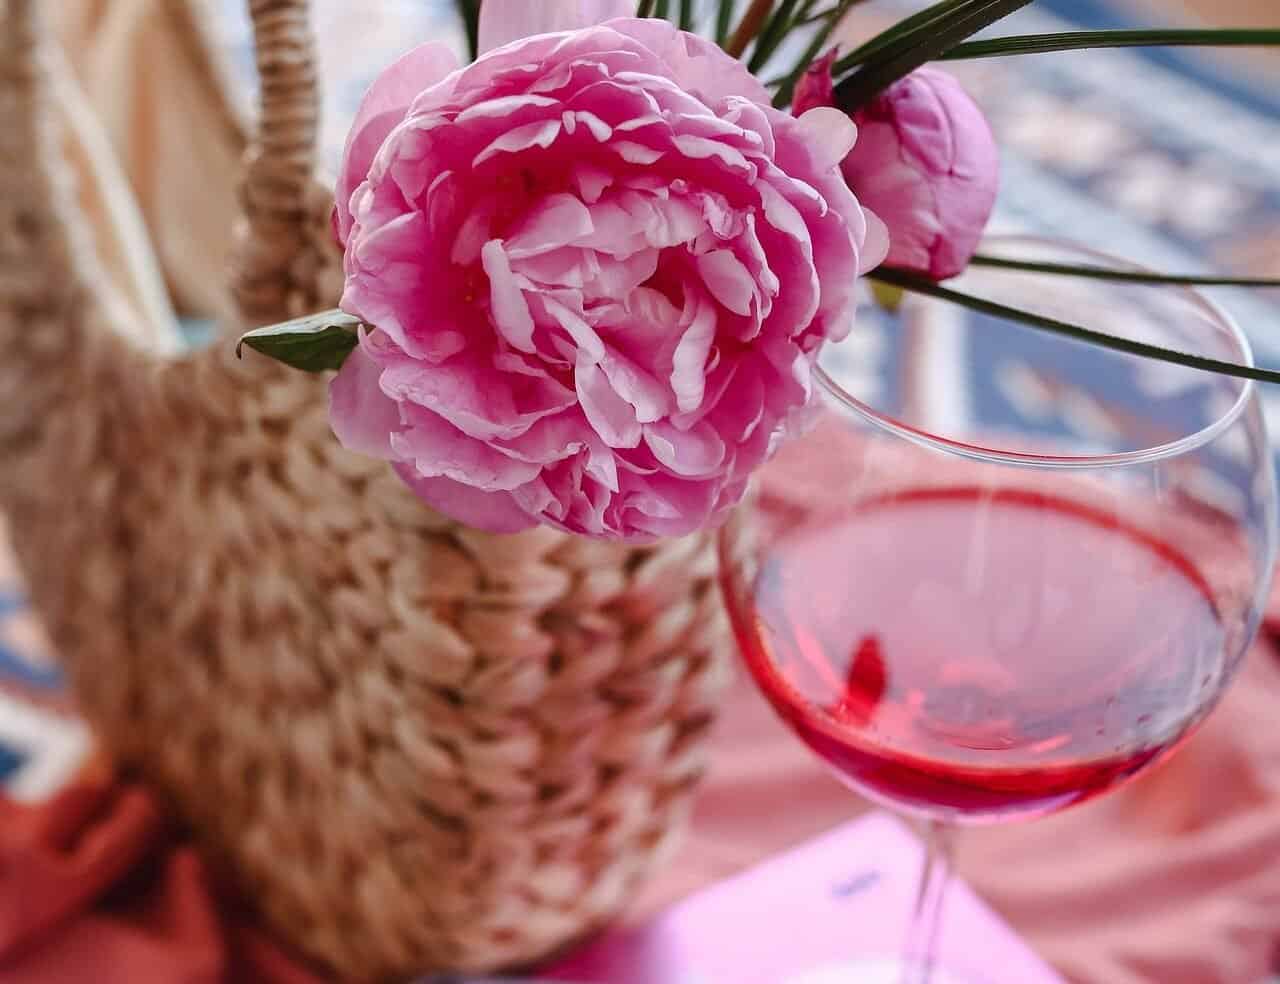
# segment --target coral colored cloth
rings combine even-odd
[[[1251,984],[1266,976],[1280,925],[1280,675],[1271,641],[1260,642],[1222,707],[1170,763],[1115,794],[1042,822],[966,833],[960,839],[961,872],[1048,958],[1076,981],[1103,984]],[[177,834],[148,792],[97,765],[61,796],[40,806],[0,802],[0,984],[301,984],[320,980],[255,931],[215,887],[208,867]],[[151,230],[163,233],[154,254],[144,253],[119,200],[97,243],[143,323],[167,321],[160,267],[184,312],[215,314],[229,303],[219,270],[228,249],[236,164],[245,138],[233,117],[221,110],[218,91],[173,31],[170,5],[144,0],[63,0],[50,4],[83,91],[102,120]],[[633,918],[848,818],[861,808],[776,721],[744,677],[729,696],[715,742],[715,760],[685,850],[638,903]],[[1237,244],[1236,258],[1266,257],[1272,231],[1265,206],[1246,199],[1261,225],[1254,229],[1229,210],[1207,217],[1209,232]],[[120,183],[101,142],[88,139],[73,103],[71,132],[80,139],[82,181],[91,204]],[[1146,166],[1161,181],[1160,154],[1142,145],[1144,130],[1124,123],[1124,133],[1135,134],[1135,151],[1091,162],[1099,183]],[[188,173],[194,161],[203,164],[200,181],[162,181],[164,174]],[[156,118],[201,120],[201,126],[148,126]]]
[[[116,778],[109,769],[95,764],[63,793],[43,805],[27,806],[0,799],[0,980],[7,984],[279,984],[318,984],[321,980],[269,940],[215,884],[207,863],[177,835],[150,793],[133,783]]]
[[[1074,981],[1092,984],[1256,984],[1269,972],[1280,925],[1280,671],[1280,617],[1254,650],[1223,704],[1177,756],[1125,788],[1074,810],[1034,823],[965,831],[959,838],[960,872],[1046,957]],[[5,984],[126,984],[310,984],[321,981],[252,928],[244,911],[218,890],[207,866],[178,835],[147,792],[99,765],[86,771],[72,788],[43,807],[23,807],[0,801],[0,983]],[[866,808],[781,726],[742,673],[728,697],[714,743],[714,761],[684,850],[639,900],[628,918],[640,920],[665,904],[850,818]],[[778,509],[790,495],[811,502],[824,488],[820,462],[801,469],[794,461],[770,474],[765,501]]]
[[[1166,766],[1091,804],[1036,823],[964,832],[959,840],[961,873],[1072,981],[1106,984],[1253,984],[1265,978],[1280,929],[1280,733],[1274,722],[1280,703],[1280,656],[1269,642],[1259,645],[1225,702],[1200,733]],[[324,980],[274,945],[216,890],[208,866],[175,833],[147,792],[99,767],[49,803],[31,808],[0,800],[0,983],[19,984],[319,984]],[[683,851],[635,909],[633,919],[847,819],[863,808],[780,726],[743,676],[731,694],[716,741],[715,769],[701,796],[693,832]]]

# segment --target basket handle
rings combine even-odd
[[[0,143],[0,195],[5,201],[5,238],[0,250],[4,271],[3,282],[5,297],[44,292],[51,281],[60,280],[65,288],[67,278],[78,275],[74,243],[84,241],[83,216],[71,207],[71,188],[53,119],[54,109],[49,75],[50,41],[38,0],[0,0],[0,60],[4,65],[0,83],[0,113],[6,136]]]
[[[315,42],[310,22],[310,0],[249,0],[260,86],[260,111],[257,127],[246,153],[240,187],[243,216],[238,230],[232,289],[245,321],[258,323],[304,314],[315,291],[313,265],[306,262],[306,254],[315,248],[314,228],[316,207],[315,182],[320,104]]]

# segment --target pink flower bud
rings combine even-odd
[[[953,76],[933,68],[923,68],[902,79],[851,116],[860,130],[857,141],[841,170],[860,203],[886,223],[891,240],[887,264],[941,280],[960,274],[976,251],[995,203],[999,182],[999,152],[985,116]],[[831,72],[835,52],[813,64],[796,89],[793,111],[799,115],[817,106],[835,105]]]

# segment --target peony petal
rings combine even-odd
[[[724,99],[735,96],[744,97],[758,104],[769,105],[772,96],[742,62],[726,54],[722,48],[710,41],[689,33],[680,31],[668,22],[652,18],[642,19],[630,18],[610,25],[613,30],[639,41],[662,60],[676,83],[708,105],[713,105]]]
[[[392,448],[398,461],[412,463],[417,474],[423,477],[446,477],[484,491],[510,491],[538,476],[541,466],[535,463],[521,461],[465,434],[440,415],[420,407],[406,405],[401,407],[404,427],[391,438]]]
[[[542,465],[553,463],[574,456],[585,448],[589,439],[594,437],[581,413],[574,408],[539,420],[524,434],[509,440],[497,440],[490,442],[495,449],[521,461]]]
[[[590,434],[588,434],[588,454],[585,472],[610,491],[615,493],[619,491],[618,461],[613,450]]]
[[[856,144],[858,131],[856,126],[845,113],[833,107],[815,107],[799,118],[800,127],[806,138],[813,158],[813,166],[820,170],[836,167],[841,164]]]
[[[492,240],[483,247],[481,253],[483,267],[489,279],[493,322],[507,342],[520,351],[531,353],[536,351],[533,341],[534,323],[522,290],[511,269],[507,255],[500,240]]]
[[[538,108],[548,108],[559,105],[559,101],[553,98],[529,93],[525,93],[489,99],[468,107],[456,116],[452,121],[455,125],[467,124],[477,120],[507,119],[521,109]]]
[[[555,525],[565,517],[566,507],[557,500],[547,483],[544,477],[540,477],[516,490],[511,493],[513,499],[517,506],[530,516],[536,517],[539,521]]]
[[[398,475],[420,500],[447,517],[473,528],[496,534],[511,534],[537,526],[537,520],[520,508],[510,492],[483,492],[461,483],[443,477],[424,477],[417,474],[411,466],[402,463],[394,466]]]
[[[812,257],[811,232],[803,216],[793,203],[767,181],[762,181],[753,186],[759,196],[765,220],[769,225],[793,239],[800,244],[807,260]]]
[[[734,396],[730,403],[736,404],[740,399],[739,388],[735,383],[735,379],[741,366],[745,360],[721,360],[715,368],[707,370],[703,398],[699,405],[690,411],[673,414],[670,418],[672,424],[679,430],[687,430],[715,411],[720,405],[731,384],[734,384]]]
[[[385,366],[381,381],[384,392],[401,404],[410,404],[430,410],[476,440],[511,439],[524,433],[538,420],[566,409],[574,404],[574,392],[548,376],[537,377],[524,374],[505,376],[475,360],[462,358],[440,365],[432,365],[401,358]]]
[[[872,271],[886,260],[890,247],[890,238],[887,226],[872,210],[863,208],[867,226],[867,234],[859,254],[859,265],[860,275],[864,275]]]
[[[365,351],[362,346],[358,346],[349,355],[329,387],[329,416],[331,426],[340,443],[348,450],[375,458],[392,459],[391,435],[400,429],[401,419],[397,404],[382,391],[380,384],[382,369]]]
[[[812,62],[795,87],[792,103],[792,112],[797,116],[801,116],[815,107],[830,107],[835,105],[833,71],[833,67],[839,55],[839,47],[833,47],[828,53]]]
[[[715,481],[694,481],[661,474],[647,477],[631,477],[626,490],[624,528],[629,535],[642,534],[661,536],[679,536],[693,532],[705,523],[718,496],[720,483]]]
[[[596,254],[596,269],[588,285],[597,296],[608,297],[629,297],[632,292],[650,280],[657,270],[661,252],[657,249],[643,249],[623,259],[616,259],[604,254]]]
[[[626,162],[630,164],[645,166],[655,163],[666,155],[662,152],[632,141],[614,140],[607,146],[616,153]]]
[[[577,349],[576,360],[597,363],[605,356],[605,347],[603,342],[591,326],[570,308],[549,296],[541,295],[540,300],[548,315],[569,335]]]
[[[699,274],[713,297],[729,311],[742,316],[750,314],[752,301],[756,294],[756,282],[748,270],[731,250],[718,249],[699,256],[696,261]]]
[[[753,181],[757,172],[756,168],[743,153],[722,141],[691,135],[680,134],[673,138],[673,144],[683,156],[695,160],[716,159],[732,172],[749,181]]]
[[[562,125],[559,119],[534,122],[515,127],[504,132],[473,158],[472,167],[476,167],[501,154],[518,154],[536,147],[546,149],[554,143],[561,130]]]
[[[549,195],[537,202],[517,228],[513,230],[506,240],[505,249],[511,260],[518,260],[547,253],[589,236],[594,230],[591,213],[581,200],[570,194],[561,193]]]
[[[351,126],[335,191],[337,214],[336,223],[340,242],[345,243],[352,226],[350,199],[356,188],[363,182],[378,151],[389,134],[405,117],[411,104],[418,95],[445,78],[459,67],[457,57],[448,46],[440,42],[428,42],[406,53],[378,77],[364,96]]]
[[[645,426],[645,442],[661,465],[670,472],[683,477],[705,478],[715,475],[721,468],[726,456],[726,445],[714,428],[705,422],[699,424],[685,431],[680,431],[669,422],[661,421]]]
[[[723,114],[725,119],[754,137],[760,152],[764,157],[772,159],[776,151],[776,144],[771,114],[775,112],[770,107],[761,105],[739,97],[732,97],[726,101],[726,107]]]
[[[580,361],[575,370],[577,392],[583,411],[591,425],[608,446],[616,448],[634,448],[639,444],[642,436],[642,429],[633,407],[615,392],[601,368],[593,363]]]
[[[606,353],[600,363],[614,391],[635,408],[637,420],[641,423],[650,423],[666,416],[671,410],[670,392],[666,385],[624,356],[612,351]]]
[[[674,353],[671,383],[680,411],[687,412],[694,410],[702,401],[706,387],[705,365],[715,337],[717,321],[714,306],[704,298],[696,297],[692,300],[693,315]]]
[[[735,448],[748,441],[760,424],[766,412],[766,393],[756,361],[751,358],[744,358],[735,363],[731,363],[732,396],[728,398],[719,400],[707,418],[719,434]]]
[[[491,197],[476,202],[456,233],[450,257],[453,264],[463,266],[469,266],[480,258],[483,246],[492,238],[492,229],[497,207],[496,203]]]
[[[590,162],[580,162],[573,167],[572,178],[582,200],[589,205],[595,204],[614,181],[612,173]]]
[[[482,54],[509,43],[537,35],[555,32],[571,31],[594,26],[615,18],[632,16],[635,12],[634,0],[485,0],[480,5],[479,32],[479,49]]]
[[[587,111],[570,111],[566,110],[562,116],[562,123],[566,132],[572,134],[576,132],[577,126],[580,122],[597,142],[604,143],[612,137],[613,131],[612,127],[594,113]]]

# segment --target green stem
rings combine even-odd
[[[1204,275],[1159,274],[1094,266],[1016,260],[979,254],[971,258],[972,265],[1009,270],[1141,284],[1162,285],[1237,287],[1259,288],[1280,288],[1280,279],[1235,277]]]
[[[655,0],[640,0],[636,16],[639,18],[648,18],[652,17]]]
[[[681,30],[692,32],[694,28],[694,0],[680,0],[679,26]]]
[[[851,112],[861,107],[894,83],[986,27],[1028,5],[1033,0],[985,0],[970,8],[963,8],[945,20],[942,25],[911,33],[901,46],[896,41],[836,87],[836,104]]]
[[[940,60],[970,59],[1023,54],[1032,54],[1085,49],[1160,46],[1192,46],[1221,47],[1250,46],[1263,47],[1280,45],[1280,28],[1265,29],[1245,29],[1201,30],[1189,29],[1073,32],[994,38],[957,45],[940,56]]]
[[[813,13],[807,13],[799,19],[798,24],[802,26],[817,22],[834,15],[839,5]]]
[[[980,298],[943,286],[917,274],[882,266],[870,275],[871,279],[912,292],[950,302],[987,315],[1002,318],[1093,345],[1147,358],[1219,374],[1271,383],[1280,383],[1280,372],[1236,364],[1111,335]]]

